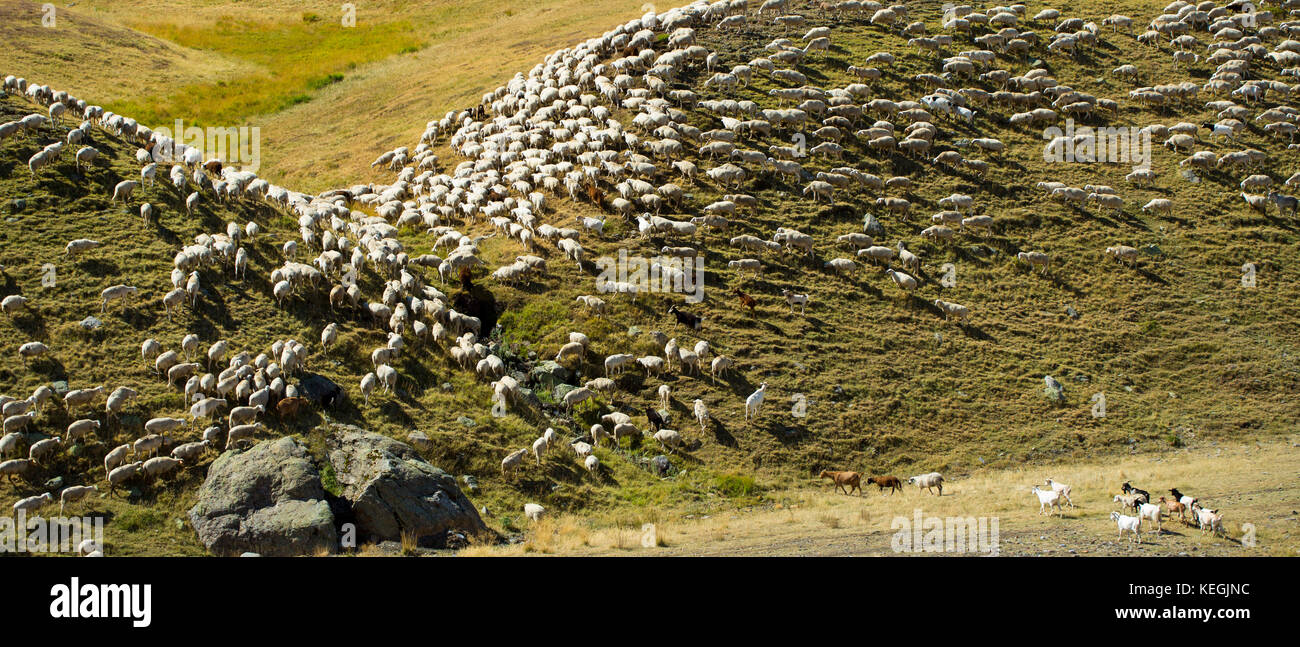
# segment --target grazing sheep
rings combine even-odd
[[[505,476],[507,469],[514,470],[518,468],[523,463],[528,451],[527,447],[511,453],[502,460],[501,465],[502,475]]]
[[[88,486],[71,486],[64,489],[60,495],[60,517],[64,514],[65,507],[69,503],[73,503],[82,500],[92,493],[98,493],[99,489],[94,485]]]
[[[706,432],[706,425],[709,415],[707,408],[703,401],[700,399],[695,399],[693,405],[694,413],[702,432]]]
[[[682,444],[682,437],[680,433],[675,430],[667,429],[661,429],[653,434],[653,438],[660,443],[661,448],[667,449],[674,452]]]
[[[822,470],[817,478],[830,478],[834,484],[836,491],[842,491],[847,495],[851,495],[855,489],[861,497],[862,493],[860,486],[861,473],[850,471],[834,471]]]
[[[910,477],[907,483],[916,485],[920,488],[925,488],[930,494],[934,494],[933,488],[938,488],[938,496],[942,496],[944,478],[939,472],[932,472],[927,474]]]
[[[534,522],[539,522],[544,515],[546,511],[544,507],[538,504],[532,503],[528,503],[524,505],[524,513],[527,518]]]

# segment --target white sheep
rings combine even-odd
[[[544,507],[535,503],[528,503],[524,505],[524,513],[526,517],[534,522],[539,522],[544,515],[546,511]]]
[[[661,429],[653,435],[654,439],[664,448],[675,451],[682,443],[682,438],[679,432],[669,429]]]
[[[706,424],[709,418],[709,415],[707,407],[701,399],[695,399],[693,405],[694,413],[702,432],[706,431]]]
[[[918,486],[918,488],[926,488],[930,494],[934,494],[933,488],[938,487],[938,496],[942,496],[944,478],[939,472],[932,472],[927,474],[910,477],[908,480],[909,484],[913,484]]]

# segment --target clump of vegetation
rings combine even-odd
[[[730,498],[748,497],[754,494],[756,490],[755,480],[753,476],[732,473],[720,475],[715,479],[715,486],[718,492],[723,496]]]

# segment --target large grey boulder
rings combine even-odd
[[[368,432],[349,425],[332,425],[327,436],[329,459],[341,488],[341,496],[349,502],[360,538],[367,541],[401,540],[404,534],[414,537],[419,547],[440,548],[462,541],[465,535],[485,535],[489,532],[472,504],[460,490],[454,477],[427,462],[409,445],[385,436]]]
[[[198,503],[188,511],[190,520],[204,546],[214,555],[232,556],[252,552],[268,556],[312,555],[324,551],[333,552],[338,547],[338,537],[333,515],[326,500],[319,474],[307,451],[292,438],[286,437],[276,440],[263,442],[244,452],[228,451],[214,461],[198,494]]]

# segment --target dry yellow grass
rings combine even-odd
[[[1068,554],[1071,549],[1082,555],[1153,554],[1252,555],[1299,555],[1300,549],[1294,506],[1300,491],[1300,450],[1290,441],[1260,445],[1207,448],[1158,456],[1132,456],[1125,459],[983,471],[949,482],[942,497],[928,495],[908,485],[903,494],[881,496],[873,487],[862,497],[831,493],[830,488],[804,485],[771,495],[776,503],[744,511],[720,509],[713,514],[665,519],[655,526],[661,542],[652,549],[638,543],[641,533],[600,521],[563,515],[528,527],[523,544],[460,551],[463,556],[535,555],[742,556],[891,555],[892,522],[899,517],[911,520],[918,508],[924,517],[998,517],[1002,555]],[[1173,486],[1223,512],[1228,537],[1213,537],[1173,519],[1165,519],[1161,535],[1145,525],[1140,549],[1118,540],[1109,513],[1119,508],[1110,500],[1125,480],[1150,491],[1153,497],[1166,496]],[[1065,507],[1061,517],[1039,515],[1037,501],[1029,488],[1049,478],[1071,485],[1075,508]],[[1250,548],[1240,544],[1245,523],[1255,524],[1257,546]]]

